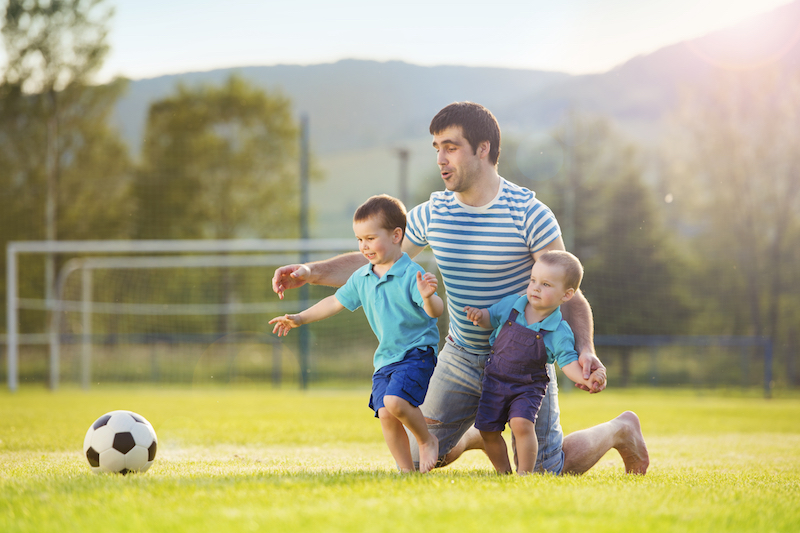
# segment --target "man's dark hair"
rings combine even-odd
[[[399,200],[386,194],[371,196],[368,200],[358,207],[354,214],[353,221],[358,222],[366,220],[372,217],[377,217],[382,228],[391,232],[396,228],[401,228],[404,236],[406,227],[406,209],[403,203]]]
[[[499,160],[501,135],[498,122],[492,113],[485,107],[476,103],[466,101],[452,103],[439,111],[430,124],[430,134],[435,135],[451,127],[457,126],[461,128],[463,136],[469,143],[475,154],[480,143],[486,141],[490,143],[489,161],[496,166]]]

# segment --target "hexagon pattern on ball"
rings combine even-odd
[[[147,471],[154,462],[157,448],[157,437],[152,425],[142,416],[130,411],[120,410],[107,413],[99,418],[89,427],[84,440],[83,451],[92,471],[99,474],[105,472],[123,474]]]

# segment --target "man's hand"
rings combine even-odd
[[[589,380],[591,387],[576,383],[575,386],[590,393],[598,393],[605,389],[607,383],[606,370],[603,364],[595,354],[591,352],[584,352],[579,355],[579,363],[582,369],[585,380]]]
[[[281,267],[275,271],[272,281],[272,289],[278,295],[280,299],[284,299],[284,293],[286,290],[298,288],[307,283],[310,276],[310,269],[307,265],[301,264],[294,264]]]

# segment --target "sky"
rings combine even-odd
[[[185,72],[244,66],[329,63],[343,59],[398,60],[426,66],[443,65],[489,66],[557,71],[578,74],[607,71],[631,58],[726,27],[789,2],[782,0],[545,0],[437,3],[413,0],[389,2],[357,0],[322,1],[262,0],[107,0],[115,9],[110,30],[111,51],[98,80],[103,82],[117,75],[138,79]]]

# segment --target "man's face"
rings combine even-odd
[[[462,134],[462,128],[457,126],[448,128],[433,135],[433,146],[437,152],[437,163],[440,168],[442,179],[447,190],[455,192],[464,192],[470,188],[480,174],[481,152],[476,153]]]

